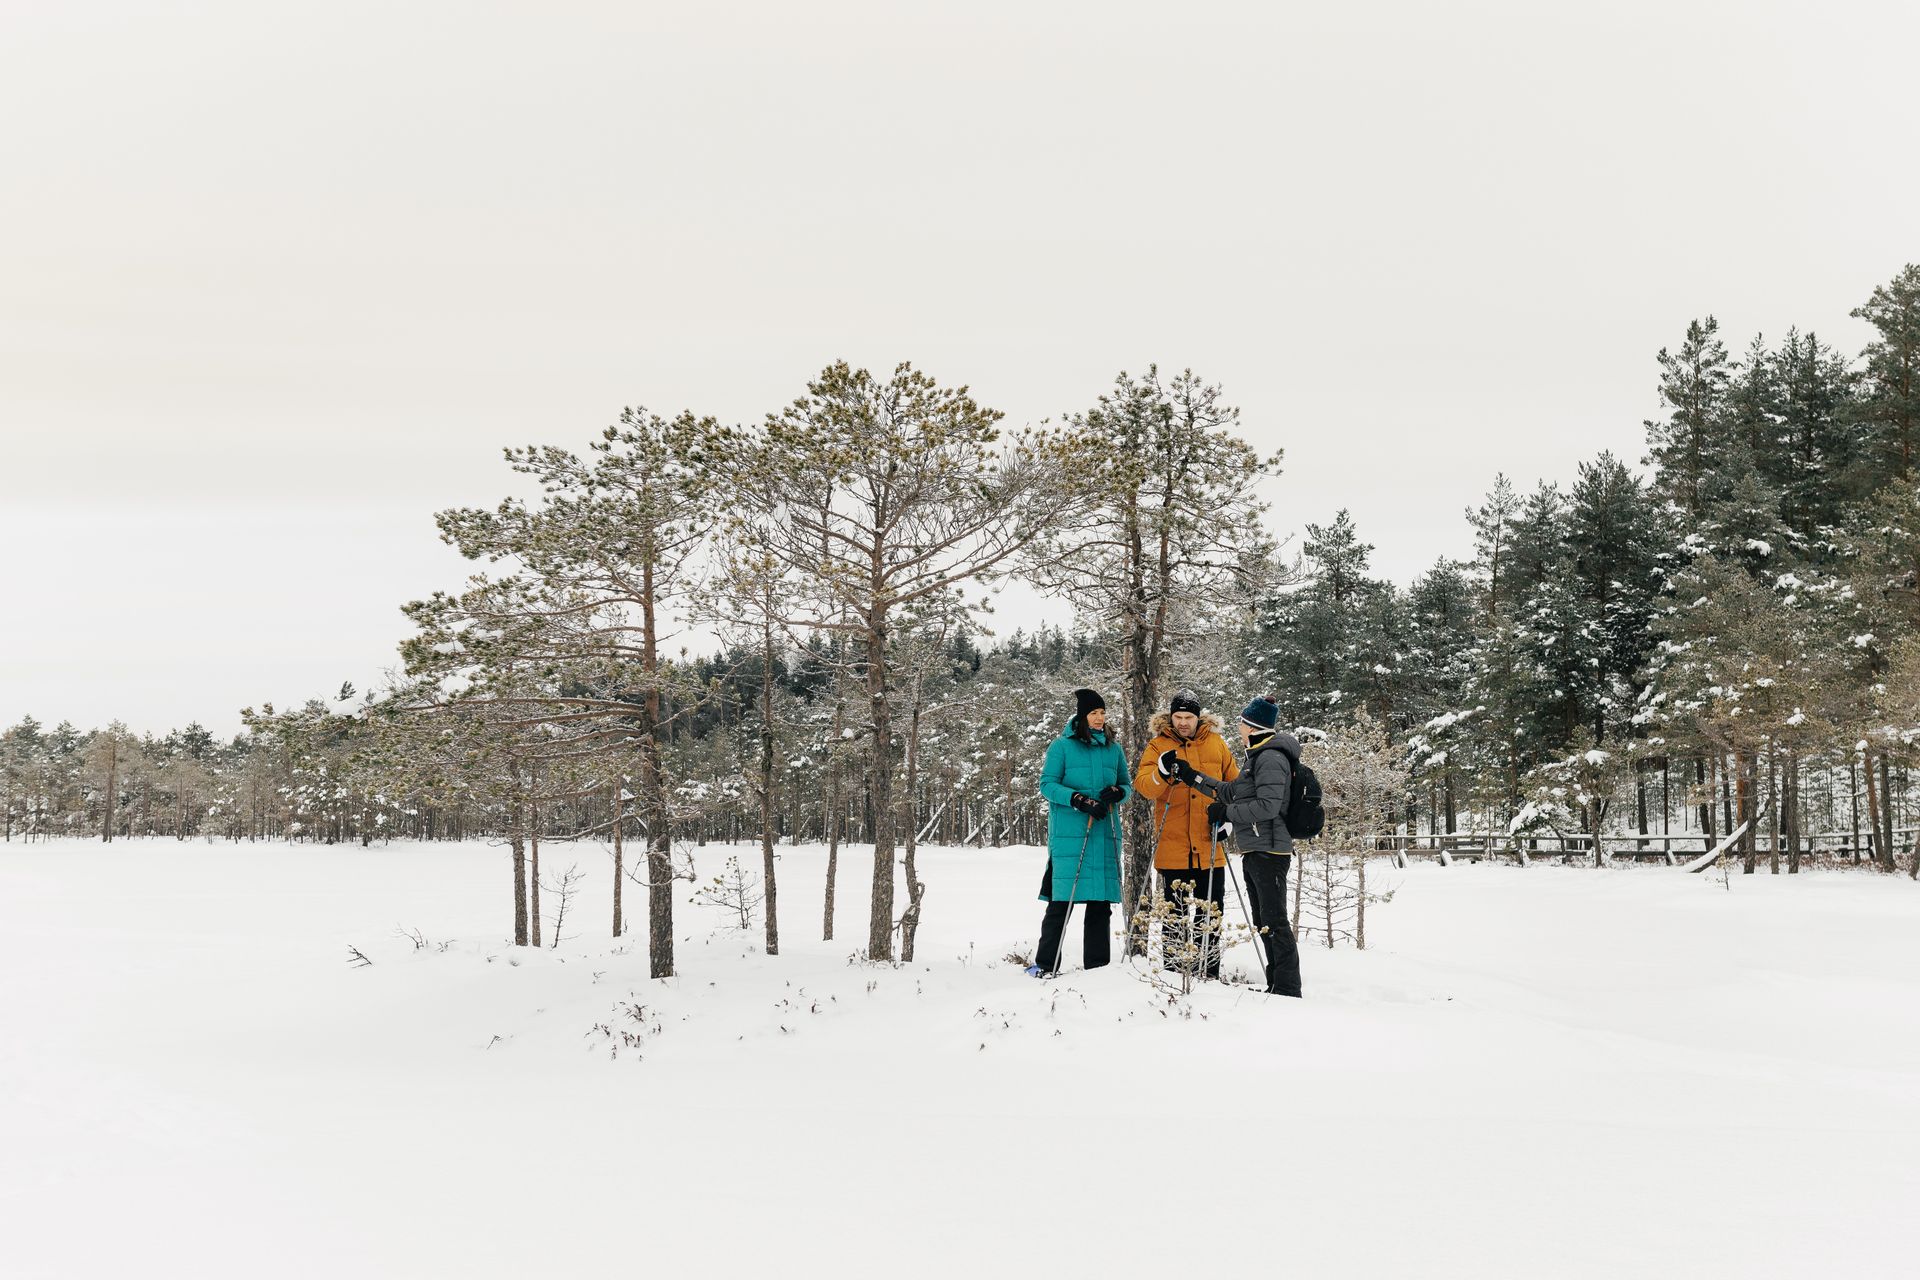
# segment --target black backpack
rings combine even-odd
[[[1296,754],[1287,752],[1282,748],[1282,753],[1291,763],[1291,779],[1288,806],[1284,816],[1286,828],[1291,836],[1297,839],[1310,839],[1318,836],[1324,828],[1325,813],[1322,803],[1322,788],[1313,770],[1302,762]]]

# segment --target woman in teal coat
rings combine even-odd
[[[1027,973],[1038,978],[1058,971],[1063,936],[1072,904],[1086,904],[1083,961],[1088,970],[1109,964],[1111,905],[1120,899],[1120,834],[1117,810],[1131,793],[1123,749],[1107,735],[1105,701],[1091,689],[1076,690],[1076,715],[1046,753],[1038,789],[1050,804],[1048,828],[1049,861],[1040,896],[1047,903],[1039,945]]]

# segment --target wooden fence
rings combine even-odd
[[[1681,866],[1713,851],[1722,838],[1696,832],[1676,835],[1606,834],[1548,834],[1515,838],[1502,833],[1468,833],[1371,836],[1370,849],[1404,868],[1412,858],[1432,858],[1447,866],[1456,860],[1511,859],[1524,866],[1537,859],[1593,862],[1597,843],[1606,862],[1659,860],[1670,866]],[[1862,832],[1858,843],[1851,831],[1803,835],[1803,855],[1858,863],[1869,855],[1871,833]],[[1918,828],[1895,828],[1896,849],[1910,849]],[[1770,857],[1772,851],[1762,843],[1758,851]]]

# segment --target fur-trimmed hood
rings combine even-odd
[[[1225,724],[1216,713],[1202,712],[1199,718],[1200,722],[1192,741],[1199,741],[1205,738],[1209,730],[1225,740]],[[1165,738],[1177,740],[1171,721],[1171,712],[1155,713],[1149,724],[1150,738]]]

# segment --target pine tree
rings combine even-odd
[[[1402,629],[1391,587],[1367,576],[1372,546],[1361,541],[1349,512],[1342,509],[1329,525],[1306,524],[1300,572],[1306,577],[1303,586],[1270,599],[1258,612],[1246,642],[1246,667],[1278,700],[1284,722],[1320,727],[1357,705],[1393,703],[1393,641]]]
[[[1659,390],[1662,403],[1671,411],[1664,421],[1647,420],[1648,454],[1644,462],[1656,468],[1656,495],[1676,505],[1689,515],[1700,515],[1710,498],[1710,474],[1725,442],[1724,406],[1731,372],[1727,351],[1719,337],[1717,320],[1712,316],[1691,322],[1677,352],[1661,349],[1657,358],[1661,373]]]
[[[1730,561],[1703,554],[1675,575],[1673,600],[1654,623],[1661,654],[1647,718],[1663,740],[1717,761],[1724,758],[1734,804],[1734,824],[1748,823],[1740,843],[1746,868],[1754,868],[1754,823],[1760,810],[1759,771],[1782,741],[1803,746],[1807,722],[1840,681],[1840,647],[1794,592],[1794,580],[1761,581]]]
[[[1774,453],[1780,438],[1780,412],[1775,355],[1769,350],[1762,335],[1755,334],[1743,358],[1732,372],[1724,403],[1725,451],[1715,469],[1715,481],[1707,486],[1703,495],[1709,502],[1724,497],[1724,472],[1743,453],[1745,467],[1755,467]]]
[[[1523,501],[1510,528],[1508,563],[1508,616],[1519,616],[1528,597],[1544,583],[1565,573],[1569,556],[1565,523],[1566,500],[1555,484],[1541,482]]]
[[[1258,482],[1279,471],[1280,454],[1263,457],[1235,433],[1241,411],[1225,402],[1222,390],[1186,369],[1167,382],[1153,365],[1138,379],[1123,372],[1092,409],[1072,417],[1072,520],[1061,522],[1035,549],[1027,571],[1047,591],[1069,601],[1116,645],[1121,689],[1118,729],[1129,759],[1136,759],[1148,743],[1150,717],[1161,708],[1170,656],[1284,587],[1284,579],[1270,560],[1271,543],[1259,526]],[[1122,900],[1128,919],[1151,873],[1150,822],[1144,806],[1131,806]]]
[[[1652,643],[1648,628],[1659,583],[1659,562],[1666,543],[1639,481],[1610,453],[1602,453],[1595,462],[1581,464],[1567,512],[1567,544],[1584,614],[1598,626],[1591,679],[1593,702],[1585,717],[1598,744],[1623,734],[1642,685],[1642,669]]]
[[[438,514],[442,537],[469,558],[514,564],[518,571],[495,580],[479,574],[459,597],[442,593],[405,607],[420,631],[402,647],[410,676],[468,683],[463,700],[490,696],[519,723],[566,725],[577,749],[631,754],[639,767],[641,816],[647,836],[650,970],[655,978],[673,974],[672,881],[669,800],[661,762],[668,727],[663,718],[664,698],[681,673],[661,659],[662,627],[687,596],[714,517],[708,499],[735,444],[734,432],[687,412],[670,420],[630,408],[592,444],[588,459],[554,446],[506,450],[509,465],[539,481],[543,497],[535,506],[510,499],[492,511],[459,508]]]
[[[1475,789],[1477,802],[1499,814],[1511,813],[1520,800],[1523,778],[1542,761],[1561,755],[1598,702],[1600,663],[1596,652],[1604,632],[1590,600],[1580,592],[1568,530],[1567,503],[1556,487],[1543,482],[1527,497],[1510,526],[1501,610],[1480,634],[1471,653],[1472,675],[1463,709],[1475,713],[1448,730],[1483,768]]]
[[[1795,536],[1780,516],[1782,502],[1777,491],[1770,487],[1755,468],[1744,464],[1744,456],[1731,461],[1724,484],[1725,496],[1713,503],[1680,545],[1681,552],[1689,558],[1709,553],[1727,562],[1740,565],[1756,577],[1769,578],[1780,571],[1790,558]]]
[[[1905,480],[1912,475],[1920,445],[1920,265],[1909,264],[1887,284],[1876,288],[1867,303],[1851,312],[1851,317],[1868,320],[1879,335],[1864,350],[1863,388],[1856,413],[1869,430],[1868,445],[1882,475]]]
[[[1482,617],[1489,625],[1501,609],[1509,564],[1512,527],[1521,510],[1521,501],[1507,477],[1502,473],[1496,475],[1492,490],[1478,508],[1468,508],[1466,515],[1475,537],[1475,557],[1471,563],[1473,572],[1482,592]]]
[[[44,796],[47,748],[40,725],[32,716],[24,716],[20,723],[0,732],[0,822],[4,822],[4,840],[10,843],[17,832],[24,835],[39,834],[44,829],[46,800]]]
[[[1401,709],[1411,726],[1417,726],[1419,743],[1409,739],[1409,752],[1429,790],[1429,830],[1454,832],[1462,793],[1459,776],[1466,761],[1454,758],[1450,742],[1439,741],[1465,709],[1473,668],[1475,606],[1472,585],[1461,566],[1443,557],[1417,581],[1408,596],[1409,632],[1401,683],[1408,695]]]
[[[844,635],[856,643],[866,706],[856,722],[871,744],[870,790],[875,841],[867,954],[876,961],[893,958],[895,859],[899,848],[897,708],[901,690],[893,666],[897,627],[911,610],[950,600],[1011,568],[1013,558],[1053,527],[1072,497],[1051,461],[1053,441],[1024,435],[1003,444],[997,424],[1001,414],[903,364],[885,381],[840,362],[823,371],[800,400],[767,420],[759,439],[735,454],[734,497],[757,517],[738,534],[799,586],[795,606],[781,625]]]
[[[1842,506],[1864,495],[1871,486],[1865,450],[1852,404],[1856,380],[1846,360],[1812,334],[1791,330],[1774,358],[1774,382],[1778,390],[1779,417],[1777,446],[1759,460],[1762,475],[1781,492],[1783,521],[1806,545],[1820,527],[1840,524]]]

